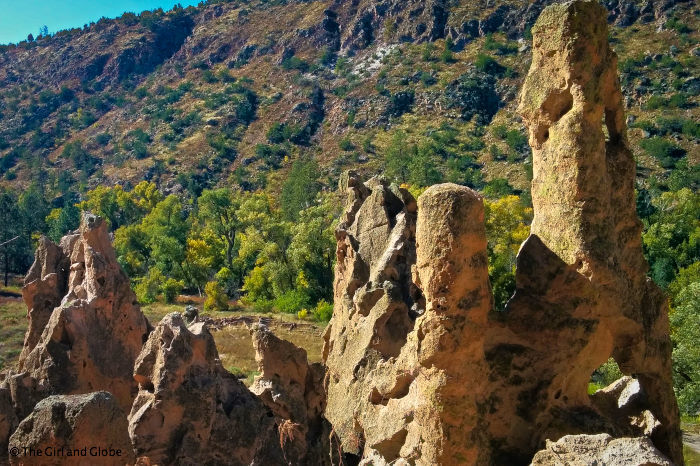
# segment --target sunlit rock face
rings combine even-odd
[[[29,325],[19,363],[19,370],[34,379],[38,393],[44,396],[51,394],[76,394],[104,390],[112,393],[124,411],[128,412],[136,392],[136,384],[133,379],[133,365],[148,334],[148,323],[140,309],[128,278],[119,265],[108,234],[106,223],[99,217],[85,213],[82,218],[80,230],[63,238],[58,246],[43,237],[36,252],[36,259],[25,280],[23,296],[29,310]]]
[[[370,465],[405,461],[418,464],[529,464],[538,450],[566,435],[582,435],[581,444],[598,444],[586,435],[606,433],[614,440],[599,443],[607,448],[650,444],[674,463],[682,462],[678,412],[672,390],[668,311],[665,297],[646,277],[647,266],[641,250],[641,225],[635,213],[634,188],[635,164],[627,143],[616,57],[607,42],[606,10],[595,1],[580,0],[547,7],[533,29],[533,62],[521,95],[520,111],[529,129],[534,158],[533,201],[535,213],[531,235],[523,244],[517,258],[516,291],[503,312],[494,310],[489,286],[483,204],[477,193],[457,185],[434,185],[416,200],[406,191],[375,177],[364,184],[351,172],[341,180],[341,191],[347,195],[346,209],[338,227],[334,315],[324,337],[327,401],[326,418],[332,423],[338,448],[330,453]],[[586,393],[591,373],[613,355],[623,372],[633,376],[592,397]]]

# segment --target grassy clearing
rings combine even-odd
[[[252,342],[248,328],[244,325],[236,325],[213,332],[222,363],[229,371],[237,375],[248,385],[252,383],[254,376],[258,374]],[[0,296],[0,371],[14,367],[21,351],[27,326],[26,307],[19,296]],[[257,314],[245,311],[245,315],[257,315],[274,319],[269,328],[279,337],[290,341],[306,350],[310,362],[317,362],[321,360],[323,326],[302,326],[290,331],[282,322],[299,322],[294,316],[281,314]],[[154,327],[166,315],[173,312],[184,312],[185,304],[169,304],[155,303],[141,308]],[[216,319],[244,315],[240,313],[226,312],[204,314]],[[6,294],[19,292],[19,288],[7,289],[1,289]]]
[[[15,366],[17,358],[21,351],[23,344],[24,336],[27,326],[26,308],[21,298],[13,296],[0,296],[0,370],[6,370]],[[10,294],[6,292],[17,293],[18,290],[2,288],[3,294]]]

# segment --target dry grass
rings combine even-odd
[[[225,327],[221,330],[212,331],[222,364],[225,368],[243,380],[246,385],[252,384],[254,376],[258,374],[254,351],[251,337],[248,327],[242,324]],[[242,313],[238,312],[223,312],[202,314],[216,319],[220,318],[246,316],[257,316],[273,319],[269,327],[272,332],[278,337],[289,341],[306,350],[309,362],[321,362],[323,342],[322,335],[324,328],[323,324],[302,325],[290,330],[288,325],[282,325],[286,322],[299,322],[294,315],[280,314],[261,314],[247,311]],[[155,303],[141,307],[144,313],[154,326],[166,315],[173,312],[183,312],[185,304],[167,304]]]
[[[10,292],[14,294],[17,293],[17,289],[9,289],[2,288],[3,295],[0,295],[0,370],[5,370],[15,366],[23,345],[24,336],[27,326],[26,308],[21,298],[17,296],[5,296]]]

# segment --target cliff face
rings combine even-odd
[[[533,61],[521,95],[520,111],[529,130],[534,154],[533,202],[535,213],[531,235],[522,246],[517,259],[516,292],[503,312],[493,312],[488,278],[482,201],[475,192],[455,185],[432,186],[415,203],[406,192],[394,190],[375,178],[364,185],[351,176],[340,184],[348,193],[347,212],[339,225],[334,315],[325,337],[328,401],[327,413],[345,453],[388,463],[400,459],[420,463],[525,464],[547,439],[558,440],[562,435],[607,432],[614,437],[650,437],[656,447],[679,464],[682,460],[678,413],[671,385],[668,309],[662,293],[648,280],[640,241],[641,227],[635,212],[633,184],[635,164],[627,143],[615,54],[608,47],[604,7],[593,1],[579,1],[548,7],[533,28]],[[612,355],[625,373],[633,375],[639,400],[622,416],[624,402],[610,403],[621,394],[613,390],[589,398],[586,390],[591,373]]]

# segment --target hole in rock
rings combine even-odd
[[[624,376],[615,360],[611,357],[592,373],[588,386],[588,394],[590,395],[601,389],[606,387],[614,382]]]

